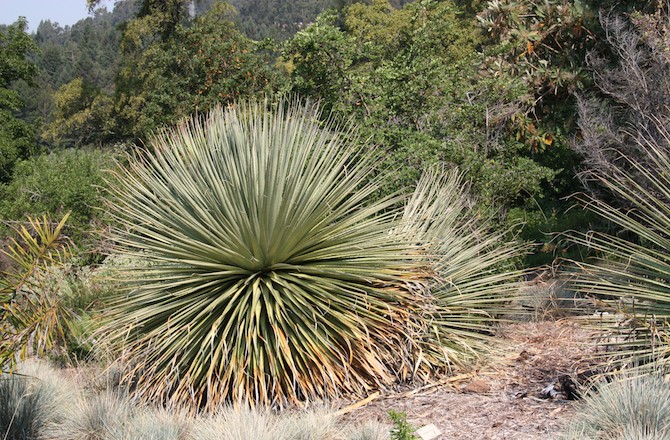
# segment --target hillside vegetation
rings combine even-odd
[[[67,28],[45,20],[29,35],[24,18],[0,27],[0,271],[0,360],[7,375],[29,357],[43,357],[64,365],[101,365],[118,373],[116,389],[140,405],[156,405],[185,414],[216,414],[225,404],[289,407],[320,399],[357,398],[401,386],[428,386],[446,375],[466,371],[491,356],[499,326],[540,316],[561,316],[598,329],[599,349],[588,376],[666,373],[668,363],[669,187],[670,30],[666,3],[633,1],[428,0],[420,1],[120,0],[111,12],[88,0],[91,16]],[[601,429],[583,420],[577,428],[597,437]],[[4,391],[22,394],[35,385],[22,383]],[[65,426],[57,417],[40,425]]]

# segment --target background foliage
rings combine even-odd
[[[88,239],[96,220],[104,219],[100,189],[104,184],[103,171],[112,167],[114,155],[107,151],[93,150],[64,150],[32,157],[17,164],[14,171],[12,180],[9,184],[0,186],[0,217],[7,219],[23,220],[28,215],[46,215],[50,218],[61,218],[66,212],[71,212],[67,233],[79,243]]]
[[[27,98],[19,119],[40,125],[40,144],[58,148],[143,139],[152,130],[199,111],[246,96],[295,93],[318,100],[341,120],[353,119],[385,159],[382,172],[395,174],[394,184],[380,190],[383,194],[414,185],[424,168],[440,162],[460,167],[483,208],[498,213],[502,225],[522,219],[531,225],[526,237],[539,237],[557,223],[576,224],[579,220],[535,222],[559,212],[562,217],[569,206],[563,199],[580,188],[581,153],[589,157],[586,134],[598,131],[584,116],[608,85],[597,83],[596,64],[616,59],[615,36],[599,18],[599,3],[554,0],[538,4],[526,1],[475,2],[442,0],[419,2],[313,2],[285,5],[270,0],[238,1],[229,6],[212,0],[118,1],[112,12],[94,9],[98,2],[88,1],[94,15],[66,30],[46,21],[40,24],[34,38],[42,53],[37,57],[39,89],[32,89],[22,80],[12,86]],[[613,13],[628,14],[637,8],[645,14],[662,12],[645,2],[612,3]],[[654,23],[633,15],[637,28],[654,29]],[[252,40],[271,35],[277,40],[260,42]],[[554,256],[549,253],[537,261],[550,261]],[[578,96],[582,113],[577,119]]]
[[[10,88],[13,82],[20,80],[31,81],[36,71],[36,66],[27,58],[30,53],[36,50],[35,44],[25,31],[27,25],[24,19],[20,19],[14,24],[0,28],[0,183],[5,183],[9,181],[15,164],[18,160],[26,157],[35,150],[34,145],[34,128],[27,122],[17,117],[16,113],[20,110],[23,104],[18,92]]]

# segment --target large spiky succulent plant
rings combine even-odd
[[[122,273],[129,290],[115,300],[102,334],[118,351],[142,397],[194,404],[211,410],[225,400],[277,403],[349,392],[359,393],[419,374],[424,379],[434,369],[458,361],[462,353],[473,350],[467,343],[469,334],[479,341],[485,325],[493,317],[498,291],[506,292],[516,273],[493,277],[495,263],[519,250],[513,246],[487,254],[500,237],[472,249],[464,248],[482,239],[485,229],[458,226],[472,223],[461,206],[450,206],[449,192],[462,191],[458,179],[446,179],[439,173],[429,178],[439,187],[448,181],[451,186],[431,192],[429,182],[423,183],[404,216],[401,197],[378,198],[379,181],[375,176],[376,161],[371,153],[352,147],[353,130],[340,131],[331,123],[321,124],[316,106],[283,103],[246,103],[212,111],[205,119],[186,122],[153,138],[149,152],[139,150],[117,172],[110,190],[109,207],[118,221],[115,233],[116,252],[143,262]],[[449,233],[469,235],[458,239],[441,237]],[[451,258],[458,263],[450,270],[443,269]],[[443,339],[457,336],[451,346]],[[437,218],[459,211],[448,220]],[[432,208],[420,209],[421,199]]]
[[[148,262],[147,266],[133,270],[133,292],[116,304],[112,316],[116,328],[128,330],[127,348],[136,364],[140,387],[153,397],[169,395],[180,401],[191,400],[200,405],[213,405],[228,397],[270,402],[279,397],[291,400],[334,393],[342,389],[359,391],[372,383],[391,380],[391,373],[385,366],[395,341],[401,336],[402,317],[407,314],[408,295],[398,285],[411,265],[406,258],[407,251],[403,242],[388,233],[393,212],[384,213],[395,201],[387,198],[370,204],[365,202],[379,186],[369,178],[375,164],[370,155],[356,154],[331,127],[320,127],[313,107],[281,103],[270,112],[265,104],[243,103],[237,107],[213,110],[204,121],[194,120],[157,136],[151,144],[152,153],[137,153],[113,186],[110,206],[120,223],[117,235],[119,250]],[[119,342],[123,333],[114,333]]]

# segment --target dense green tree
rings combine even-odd
[[[479,23],[486,32],[486,57],[482,72],[492,77],[516,79],[526,86],[529,99],[517,102],[513,130],[518,138],[535,150],[543,150],[548,147],[568,148],[564,136],[574,130],[576,121],[574,107],[574,93],[590,86],[590,76],[584,68],[584,57],[589,50],[593,49],[597,39],[596,31],[597,11],[584,2],[563,0],[551,0],[543,2],[503,0],[496,2],[490,2],[478,16]]]
[[[237,30],[233,21],[234,10],[224,3],[217,3],[209,12],[196,18],[191,25],[181,29],[179,50],[176,54],[177,68],[186,74],[183,81],[183,86],[190,98],[186,103],[182,103],[181,114],[188,114],[195,110],[204,111],[219,103],[232,102],[242,96],[253,94],[266,89],[272,77],[267,61],[258,53],[254,44]]]
[[[396,9],[383,0],[376,0],[368,4],[360,3],[346,7],[341,18],[334,13],[321,15],[315,24],[300,32],[286,44],[283,56],[291,76],[291,87],[294,92],[322,100],[325,106],[344,119],[353,116],[376,146],[384,151],[385,171],[396,173],[395,189],[411,186],[428,165],[441,162],[459,166],[471,181],[483,204],[489,207],[510,207],[527,195],[542,197],[545,183],[554,177],[556,171],[540,165],[528,148],[504,130],[509,120],[507,103],[523,98],[525,90],[520,83],[510,80],[502,82],[479,76],[476,67],[483,60],[476,50],[480,42],[475,21],[449,1],[432,1],[408,4],[402,9]]]
[[[82,20],[71,26],[62,27],[57,24],[47,20],[40,23],[34,35],[35,40],[42,53],[35,60],[41,70],[47,75],[46,80],[51,86],[55,90],[76,78],[82,78],[87,84],[108,92],[113,90],[114,79],[119,50],[119,42],[121,34],[119,27],[123,21],[128,19],[126,10],[117,6],[114,11],[109,12],[105,9],[96,10],[92,16]]]
[[[63,123],[62,102],[56,102],[57,92],[77,79],[81,79],[86,92],[82,97],[82,102],[77,105],[83,108],[90,107],[92,102],[96,101],[95,108],[100,108],[101,103],[109,104],[113,99],[119,52],[120,28],[123,22],[131,17],[135,12],[130,6],[133,2],[118,2],[112,12],[102,9],[93,11],[91,16],[76,23],[72,26],[62,27],[48,20],[40,22],[33,36],[39,51],[33,58],[39,70],[33,81],[32,85],[23,80],[16,81],[12,87],[24,97],[25,104],[17,116],[39,128],[39,140],[48,148],[78,143],[61,139],[62,135],[54,136],[53,127]],[[93,124],[83,128],[87,135],[68,136],[74,140],[97,141],[110,138],[110,129]],[[56,127],[64,133],[71,129],[65,127]],[[105,125],[113,124],[114,120],[106,120]]]
[[[117,81],[117,105],[118,116],[125,134],[134,137],[142,136],[157,127],[169,124],[196,111],[206,110],[215,103],[227,103],[241,96],[251,95],[267,90],[272,74],[268,64],[252,41],[243,36],[236,28],[232,20],[234,10],[223,3],[217,3],[209,12],[194,19],[185,16],[177,19],[173,29],[165,23],[165,12],[161,9],[157,10],[157,15],[144,15],[128,23],[122,42],[123,58]]]
[[[100,144],[114,137],[115,121],[113,114],[114,106],[112,98],[91,88],[80,77],[61,87],[53,96],[55,108],[51,117],[52,121],[43,128],[42,138],[53,146],[81,146],[89,144]]]
[[[230,0],[230,2],[239,12],[238,22],[242,31],[251,38],[256,39],[271,37],[281,40],[285,40],[301,29],[313,22],[320,13],[332,6],[332,0],[298,0],[289,2],[280,0]]]
[[[13,167],[17,160],[27,157],[35,147],[34,130],[32,126],[16,117],[16,113],[20,110],[23,104],[18,92],[9,87],[17,80],[23,80],[30,81],[36,73],[36,65],[27,58],[36,48],[34,42],[26,32],[27,22],[22,17],[14,24],[0,29],[0,183],[9,181]]]

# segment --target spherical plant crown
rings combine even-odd
[[[138,150],[125,168],[118,169],[108,203],[118,222],[116,233],[117,252],[134,256],[146,263],[128,271],[129,294],[119,297],[112,308],[107,338],[126,351],[133,368],[132,374],[145,396],[213,407],[227,399],[272,403],[335,394],[343,390],[358,392],[393,381],[393,347],[403,336],[403,317],[408,314],[409,294],[399,286],[412,265],[404,241],[390,233],[398,199],[393,197],[367,202],[379,186],[372,176],[376,160],[345,142],[353,131],[338,132],[332,123],[319,123],[317,106],[283,102],[273,105],[262,102],[215,109],[205,118],[188,121],[153,138],[150,152]]]

